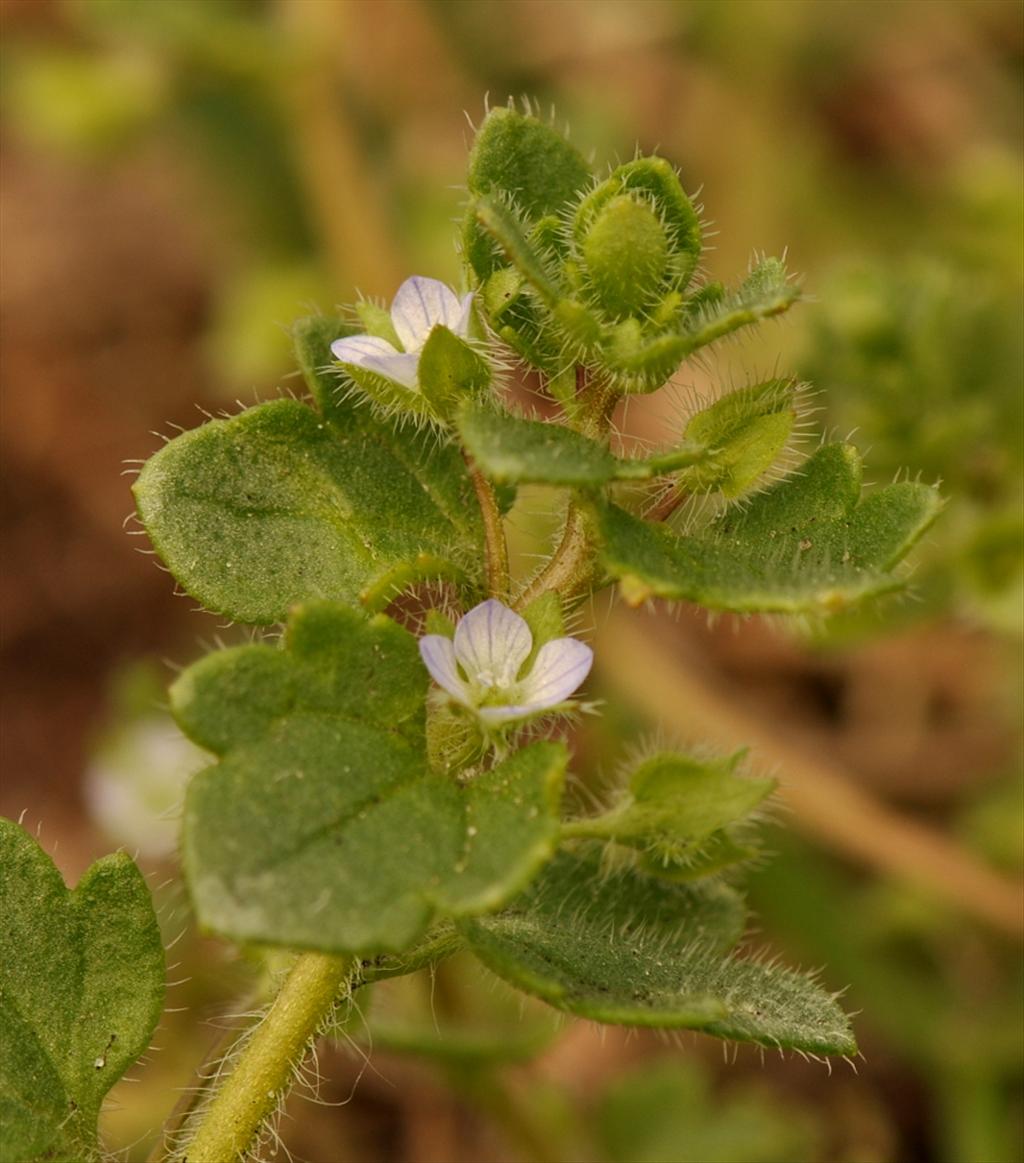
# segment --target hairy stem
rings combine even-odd
[[[517,608],[522,609],[547,590],[556,590],[566,606],[572,606],[597,585],[601,572],[596,560],[595,539],[584,493],[575,493],[569,504],[560,541],[552,556],[542,570],[527,585],[516,601]],[[607,444],[613,411],[619,397],[614,388],[606,382],[589,380],[584,368],[577,368],[577,402],[572,427],[584,435]]]
[[[509,554],[502,519],[492,485],[476,465],[465,450],[463,454],[479,505],[484,525],[487,581],[489,596],[504,599],[508,593],[510,581]]]
[[[269,1010],[216,1088],[212,1101],[199,1118],[196,1131],[181,1157],[181,1163],[230,1163],[247,1157],[267,1120],[291,1085],[294,1073],[335,1004],[353,966],[352,958],[305,952],[298,956]]]

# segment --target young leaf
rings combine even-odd
[[[341,604],[323,602],[297,608],[289,622],[284,651],[258,644],[212,654],[185,672],[172,689],[172,708],[185,733],[219,756],[219,762],[193,779],[186,800],[183,839],[186,871],[201,923],[232,938],[335,952],[400,951],[416,941],[437,914],[466,915],[497,908],[522,888],[553,851],[558,837],[557,811],[566,755],[562,744],[536,742],[465,785],[430,772],[426,762],[423,713],[428,678],[413,637],[382,615],[370,620]]]
[[[599,852],[576,856],[561,852],[511,907],[498,915],[459,923],[471,948],[499,977],[569,1013],[612,1024],[696,1029],[721,1037],[824,1054],[851,1054],[856,1048],[847,1020],[834,1000],[807,977],[790,970],[724,955],[740,936],[744,909],[732,890],[711,881],[690,885],[668,883],[630,869],[602,872]]]
[[[514,202],[530,218],[535,220],[557,212],[574,199],[590,180],[590,169],[582,155],[556,130],[533,116],[522,114],[510,107],[499,107],[489,112],[477,134],[470,154],[467,181],[470,194],[476,197],[487,195]],[[484,279],[503,263],[487,237],[482,233],[471,208],[466,221],[465,234],[466,255],[477,276]]]
[[[627,599],[636,603],[653,596],[696,602],[710,608],[743,612],[831,613],[902,584],[893,570],[939,513],[942,504],[935,488],[912,482],[898,482],[860,498],[861,462],[853,447],[836,444],[822,447],[793,474],[743,504],[734,505],[703,533],[683,537],[637,518],[608,503],[598,510],[598,523],[604,543],[603,559],[612,576],[619,579]]]
[[[121,852],[94,863],[73,892],[66,888],[55,866],[35,841],[12,821],[0,819],[0,871],[2,878],[0,941],[0,1032],[5,1060],[0,1072],[0,1161],[18,1163],[43,1157],[82,1160],[98,1159],[97,1121],[103,1097],[148,1044],[162,1009],[164,990],[164,952],[148,889],[133,861]]]
[[[690,353],[740,328],[785,312],[800,298],[799,289],[788,279],[784,264],[777,258],[766,258],[756,265],[736,291],[718,294],[717,289],[709,296],[702,296],[692,305],[696,308],[684,333]]]
[[[478,405],[462,408],[458,418],[458,429],[463,442],[475,461],[488,476],[499,482],[532,482],[570,486],[598,486],[614,478],[617,459],[601,444],[559,424],[511,416],[491,406]]]
[[[673,752],[650,756],[631,773],[627,791],[616,805],[602,815],[576,820],[566,825],[563,834],[608,839],[645,852],[651,872],[668,869],[692,875],[689,865],[692,856],[703,873],[727,864],[741,852],[721,830],[745,817],[773,791],[774,780],[741,778],[735,773],[746,752],[740,751],[729,757],[705,760]],[[715,837],[710,852],[706,846]]]
[[[685,428],[685,438],[709,450],[709,457],[678,475],[677,483],[684,492],[704,492],[718,490],[727,498],[735,498],[748,489],[775,461],[791,435],[796,418],[794,403],[796,384],[792,379],[773,379],[730,392],[693,416]]]
[[[491,366],[468,344],[443,325],[436,325],[432,331],[420,355],[419,372],[421,391],[438,416],[448,417],[461,400],[478,394],[491,383]]]
[[[516,417],[485,404],[474,404],[461,409],[457,423],[462,441],[482,470],[495,481],[519,483],[529,482],[574,487],[598,487],[613,480],[646,480],[702,461],[709,453],[700,445],[688,442],[675,449],[645,458],[616,458],[605,446],[560,424]]]

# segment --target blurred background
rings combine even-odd
[[[602,165],[656,148],[676,164],[713,224],[708,273],[735,281],[755,250],[787,254],[810,299],[754,339],[732,346],[620,418],[627,432],[651,441],[677,430],[688,399],[775,367],[813,382],[816,431],[854,440],[878,483],[905,471],[942,484],[949,508],[916,554],[910,597],[820,628],[595,607],[590,619],[604,667],[592,685],[608,706],[576,739],[579,769],[598,782],[651,730],[726,747],[746,742],[788,788],[749,888],[759,927],[752,940],[846,988],[864,1058],[834,1066],[731,1049],[697,1036],[669,1038],[553,1021],[456,959],[431,982],[394,982],[360,1007],[321,1055],[319,1101],[296,1095],[280,1128],[295,1157],[333,1163],[455,1163],[466,1161],[1001,1163],[1024,1158],[1020,872],[1024,866],[1024,796],[1019,753],[1022,682],[1022,80],[1024,11],[1016,0],[105,0],[3,0],[2,97],[3,645],[3,812],[36,831],[70,881],[114,845],[138,851],[156,892],[176,968],[158,1048],[117,1091],[105,1125],[110,1144],[140,1160],[225,1016],[258,993],[266,965],[196,936],[174,876],[175,809],[185,777],[203,762],[176,734],[161,707],[167,678],[211,644],[239,633],[192,609],[128,533],[130,468],[179,427],[296,386],[284,328],[296,316],[369,294],[388,298],[408,272],[459,282],[455,235],[471,124],[508,95],[533,97]],[[536,490],[516,505],[516,549],[524,566],[551,526],[551,496]]]

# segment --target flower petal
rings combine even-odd
[[[445,284],[437,280],[418,276],[414,276],[404,281],[396,293],[391,308],[391,318],[399,338],[408,353],[416,352],[423,347],[433,327],[440,323],[463,335],[457,328],[468,326],[468,307],[464,300],[461,304],[452,290]]]
[[[423,661],[434,680],[458,701],[466,705],[470,705],[470,695],[467,684],[458,673],[452,640],[444,636],[431,634],[419,638],[419,650]]]
[[[593,659],[593,652],[587,645],[573,638],[566,637],[550,641],[542,646],[538,652],[530,672],[520,683],[519,699],[533,710],[555,705],[567,699],[583,682],[590,670]]]
[[[470,681],[501,689],[514,685],[519,670],[532,649],[532,634],[525,620],[498,600],[488,599],[471,610],[458,622],[454,638],[454,654],[465,670]]]
[[[417,372],[419,359],[418,355],[399,352],[387,341],[377,337],[366,335],[357,335],[336,340],[331,346],[332,353],[340,362],[363,368],[398,383],[404,387],[415,390],[418,386]]]
[[[365,334],[360,334],[336,339],[331,346],[332,353],[338,361],[360,365],[365,358],[373,358],[398,354],[397,349],[388,341],[378,337]]]

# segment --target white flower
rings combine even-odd
[[[518,674],[533,647],[533,635],[525,620],[498,600],[488,599],[471,610],[458,622],[453,639],[437,634],[426,635],[419,640],[420,653],[429,672],[452,699],[473,711],[486,726],[495,726],[526,718],[565,702],[586,678],[594,655],[588,646],[570,637],[554,639],[541,646],[527,675]]]
[[[402,283],[393,300],[390,313],[393,326],[401,345],[401,351],[385,339],[365,334],[338,339],[331,346],[332,353],[340,362],[356,366],[385,377],[411,390],[418,389],[418,365],[421,352],[433,328],[440,323],[464,340],[467,336],[473,295],[469,292],[460,300],[446,284],[430,278],[414,276]]]

